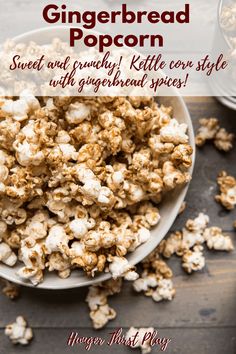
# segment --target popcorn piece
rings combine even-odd
[[[109,306],[108,304],[104,304],[104,305],[99,306],[99,309],[95,311],[91,311],[90,316],[93,322],[93,325],[95,329],[99,329],[103,327],[107,324],[107,322],[115,318],[116,316],[116,311]]]
[[[138,233],[138,239],[140,244],[145,243],[150,239],[151,235],[149,230],[145,228],[141,228]]]
[[[181,231],[177,231],[173,233],[165,240],[161,241],[160,248],[162,249],[162,253],[164,257],[169,258],[172,254],[176,253],[178,256],[182,256],[185,251],[191,248],[196,245],[202,244],[205,240],[204,239],[203,233],[209,221],[209,217],[206,214],[200,213],[197,218],[193,219],[194,220],[189,219],[186,223],[185,227]]]
[[[155,290],[151,292],[152,299],[156,302],[161,302],[159,301],[166,300],[170,301],[172,300],[174,296],[176,291],[175,290],[173,287],[173,283],[172,280],[168,279],[160,279],[158,282],[158,286]]]
[[[209,222],[209,218],[206,214],[200,213],[197,218],[193,220],[189,219],[186,224],[186,226],[182,231],[182,248],[185,249],[189,249],[196,245],[202,244],[204,241],[203,232]]]
[[[145,277],[144,275],[133,282],[133,287],[136,292],[147,292],[151,288],[155,288],[158,286],[158,282],[157,278],[155,274],[147,274]]]
[[[0,262],[1,262],[11,267],[12,267],[16,264],[17,260],[17,256],[16,255],[11,249],[5,242],[1,242],[0,245]]]
[[[42,151],[39,151],[39,149],[38,145],[33,144],[29,144],[26,140],[19,144],[17,140],[13,145],[14,148],[16,152],[16,156],[18,161],[20,165],[24,166],[28,166],[32,165],[36,166],[40,165],[44,158],[44,155]]]
[[[159,247],[151,253],[147,258],[143,260],[142,265],[144,270],[140,278],[136,280],[133,284],[134,290],[138,292],[143,291],[146,296],[152,296],[153,300],[158,302],[164,300],[172,300],[175,294],[175,289],[173,288],[173,284],[171,280],[173,273],[164,260],[160,258],[159,251]]]
[[[163,175],[164,173],[163,181],[167,189],[174,189],[176,186],[181,185],[190,181],[190,175],[186,174],[188,173],[183,173],[179,170],[175,168],[172,162],[168,161],[166,161],[163,165]]]
[[[15,120],[20,121],[26,120],[28,117],[28,107],[27,103],[23,100],[20,100],[14,101],[9,100],[5,102],[1,108],[4,112],[9,114],[14,117]]]
[[[23,91],[19,99],[15,101],[10,100],[6,100],[1,108],[2,110],[3,111],[9,114],[16,120],[21,122],[27,119],[30,112],[39,108],[40,107],[39,102],[31,93],[25,90],[26,91]]]
[[[164,143],[161,141],[161,137],[158,135],[154,135],[149,139],[148,144],[152,150],[155,154],[171,154],[174,149],[175,145],[172,143]]]
[[[118,186],[122,184],[124,181],[124,177],[122,172],[121,171],[117,171],[113,173],[112,178],[113,183],[117,186],[118,184]]]
[[[171,233],[171,234],[167,239],[162,241],[160,245],[161,248],[163,248],[162,253],[164,257],[169,258],[174,254],[176,253],[178,255],[182,253],[183,252],[182,245],[182,241],[183,237],[182,232],[178,231]]]
[[[19,286],[18,286],[15,284],[4,280],[4,285],[2,289],[2,293],[9,298],[9,299],[14,300],[18,298],[20,294],[20,291]]]
[[[143,354],[147,354],[151,352],[152,348],[151,343],[150,345],[151,340],[151,336],[150,339],[150,340],[143,341],[143,339],[146,333],[152,333],[155,331],[154,328],[150,327],[150,328],[138,328],[131,327],[126,334],[126,339],[133,338],[137,333],[138,331],[138,337],[137,335],[138,340],[137,343],[132,345],[131,348],[140,348],[142,353]]]
[[[193,152],[193,151],[192,147],[187,144],[179,144],[179,145],[175,147],[172,154],[171,155],[171,159],[175,165],[181,165],[185,167],[185,168],[189,168],[190,167],[192,163],[191,156]]]
[[[67,132],[68,131],[62,130],[61,129],[58,133],[58,134],[55,140],[57,142],[55,143],[62,144],[67,144],[71,141],[71,137],[70,136]]]
[[[100,181],[96,178],[94,174],[91,170],[82,166],[78,168],[77,169],[78,177],[83,184],[84,182],[84,184],[81,188],[82,193],[87,197],[90,198],[103,206],[110,206],[114,201],[113,193],[110,189],[106,187],[102,187]]]
[[[72,265],[82,268],[87,274],[93,277],[94,277],[95,273],[98,272],[102,272],[105,268],[106,261],[107,257],[103,254],[98,255],[94,252],[84,251],[81,256],[73,258],[71,262]]]
[[[161,216],[160,218],[159,210],[150,203],[148,202],[143,202],[138,210],[138,211],[140,215],[144,215],[147,222],[148,222],[149,226],[153,226],[157,225],[160,220]]]
[[[82,103],[78,102],[72,104],[68,107],[68,111],[66,113],[66,120],[67,120],[69,124],[78,124],[82,122],[86,119],[89,119],[90,113],[90,108],[86,105]]]
[[[108,296],[115,294],[120,292],[122,283],[121,279],[112,280],[112,279],[94,286],[90,286],[86,299],[90,310],[90,317],[92,320],[94,329],[99,329],[105,326],[109,320],[115,319],[116,315],[115,310],[110,307],[107,303]]]
[[[214,139],[219,129],[219,123],[218,119],[214,118],[208,118],[210,119],[204,118],[203,118],[199,120],[201,126],[200,127],[198,130],[195,140],[197,146],[202,146],[207,142],[205,141],[210,140]]]
[[[227,132],[225,128],[220,128],[219,122],[218,119],[214,118],[203,118],[199,120],[201,126],[198,130],[195,141],[197,146],[203,146],[206,142],[208,140],[213,140],[215,146],[218,150],[227,152],[233,148],[234,134],[230,133]]]
[[[226,152],[230,151],[233,147],[234,135],[235,134],[229,133],[223,128],[221,128],[217,133],[214,140],[214,144],[218,150]]]
[[[73,160],[77,160],[78,153],[76,151],[75,147],[73,145],[66,143],[60,143],[59,145],[59,149],[60,149],[65,160],[69,160],[71,159]]]
[[[209,216],[203,213],[199,213],[198,217],[194,219],[193,220],[189,219],[186,224],[186,228],[190,231],[203,231],[206,227],[209,222]]]
[[[40,269],[34,268],[22,267],[22,268],[18,270],[17,275],[24,280],[30,280],[32,284],[36,286],[43,281],[43,271]]]
[[[220,251],[232,251],[234,248],[231,238],[229,236],[225,235],[222,233],[222,229],[217,227],[209,227],[211,228],[206,228],[204,232],[204,237],[208,248]]]
[[[27,324],[25,320],[21,315],[16,318],[16,322],[10,324],[6,326],[5,331],[5,335],[9,337],[9,338],[12,342],[14,344],[28,345],[30,341],[31,341],[33,337],[33,333],[31,328],[26,326],[28,325]]]
[[[161,142],[166,143],[172,143],[175,145],[181,144],[185,144],[187,143],[189,139],[186,133],[187,131],[187,125],[182,123],[180,125],[176,119],[171,119],[168,124],[161,128],[160,133]]]
[[[193,249],[193,251],[189,250],[185,251],[182,258],[182,266],[187,273],[192,273],[192,271],[197,271],[202,269],[205,265],[205,259],[202,252],[203,248],[202,246],[195,246]]]
[[[2,241],[2,240],[7,233],[7,225],[4,221],[0,221],[0,241]]]
[[[44,263],[45,255],[45,251],[40,242],[36,242],[35,238],[29,237],[21,241],[20,260],[26,265],[19,269],[17,273],[22,279],[29,279],[35,285],[39,284],[43,279],[43,271],[45,267],[45,261]]]
[[[130,238],[131,242],[128,248],[129,251],[133,251],[142,244],[147,242],[150,238],[151,236],[150,231],[146,228],[143,227],[139,228],[137,233],[134,234],[132,238]]]
[[[128,196],[131,201],[131,204],[134,204],[139,202],[145,198],[145,193],[142,187],[138,185],[131,183],[129,183],[128,192]]]
[[[47,213],[39,212],[37,212],[31,219],[29,218],[26,223],[27,225],[24,231],[24,234],[27,236],[31,236],[35,239],[37,240],[45,238],[46,234],[47,236],[47,231],[48,227],[49,217]]]
[[[69,277],[71,273],[71,265],[69,259],[65,256],[64,256],[59,252],[54,252],[49,255],[48,262],[46,265],[47,266],[49,271],[57,271],[60,278],[64,279]]]
[[[143,149],[138,152],[135,152],[133,155],[132,165],[135,170],[140,170],[146,167],[150,164],[150,156],[151,158],[150,150],[148,149]]]
[[[75,237],[75,238],[79,239],[86,235],[89,229],[93,228],[95,225],[95,220],[91,218],[90,220],[84,219],[75,219],[72,221],[71,222],[69,226]]]
[[[236,204],[236,180],[233,176],[227,175],[227,172],[223,171],[218,175],[217,182],[220,189],[220,194],[215,197],[216,201],[221,203],[226,209],[230,210],[234,209],[234,208]]]
[[[45,246],[48,253],[50,254],[53,252],[61,251],[62,252],[64,251],[65,253],[68,249],[68,241],[69,241],[68,237],[65,232],[63,227],[58,225],[54,225],[50,230],[45,242]]]
[[[3,165],[0,165],[0,182],[3,182],[3,184],[6,180],[8,176],[9,172],[9,171],[7,167]]]
[[[111,273],[113,278],[116,279],[122,276],[127,280],[132,281],[136,280],[138,278],[138,274],[134,271],[134,267],[131,266],[126,258],[122,257],[116,257],[118,256],[112,257],[113,256],[109,257],[108,261],[112,263],[109,264],[109,270]]]
[[[24,223],[27,217],[27,213],[24,209],[19,207],[19,203],[17,204],[10,201],[7,199],[3,198],[1,199],[0,200],[0,214],[2,221],[6,223],[7,225],[11,225],[16,224],[14,225],[19,225]]]
[[[189,249],[196,245],[197,244],[201,244],[204,242],[203,231],[204,230],[196,230],[190,231],[189,229],[185,228],[183,228],[182,233],[182,241],[181,248],[184,250]],[[180,251],[179,254],[180,256]]]

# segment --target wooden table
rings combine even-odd
[[[124,333],[130,326],[145,327],[154,326],[159,332],[160,336],[171,337],[172,341],[168,348],[167,353],[188,354],[236,354],[236,251],[230,253],[212,252],[206,252],[206,266],[202,271],[189,276],[185,274],[181,268],[180,259],[173,257],[169,262],[174,271],[174,281],[177,292],[175,299],[171,302],[154,303],[151,299],[133,292],[131,284],[126,282],[121,294],[110,299],[110,303],[118,312],[117,318],[109,323],[107,327],[99,332],[92,330],[87,307],[84,301],[87,292],[86,288],[57,292],[23,288],[21,298],[13,303],[4,296],[0,296],[0,354],[22,353],[43,354],[85,353],[81,346],[71,348],[66,346],[66,340],[71,330],[77,330],[81,335],[98,336],[108,337],[109,333],[117,327],[123,327]],[[213,200],[217,191],[216,178],[219,171],[223,169],[236,176],[236,148],[229,153],[223,154],[215,150],[215,148],[210,144],[197,151],[197,157],[194,174],[187,197],[187,209],[176,221],[171,229],[180,229],[188,217],[194,218],[201,211],[208,213],[212,225],[220,226],[231,235],[236,245],[232,222],[236,219],[235,211],[227,212]],[[196,130],[199,117],[218,117],[222,123],[229,131],[236,133],[236,114],[222,106],[215,99],[207,98],[186,99]],[[27,347],[13,346],[3,332],[6,324],[14,320],[17,315],[24,315],[33,329],[35,337],[31,344]],[[103,346],[92,349],[91,353],[132,353],[129,348],[118,346]],[[153,353],[157,352],[156,348]]]

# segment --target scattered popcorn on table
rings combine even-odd
[[[234,209],[234,208],[236,204],[236,179],[232,176],[228,175],[226,171],[221,171],[217,179],[217,182],[220,190],[220,194],[215,197],[216,201],[222,204],[226,209],[230,210]]]
[[[147,296],[151,296],[154,301],[159,302],[163,300],[167,300],[171,301],[175,294],[175,290],[171,278],[173,277],[173,273],[166,263],[160,256],[158,252],[158,248],[154,251],[147,257],[141,262],[143,270],[141,277],[134,281],[133,287],[136,292],[143,292]]]
[[[158,282],[158,286],[155,290],[151,290],[149,297],[151,295],[153,300],[157,302],[159,302],[163,300],[166,300],[171,301],[173,298],[176,292],[174,288],[173,287],[173,283],[171,279],[160,279]]]
[[[122,279],[120,278],[115,280],[113,279],[94,285],[90,286],[86,299],[90,310],[90,317],[93,323],[93,327],[96,329],[99,329],[105,326],[108,322],[116,317],[116,311],[110,307],[107,301],[108,296],[110,296],[119,293],[121,290],[122,283]]]
[[[215,138],[216,134],[219,129],[219,123],[218,119],[214,118],[202,118],[199,120],[200,126],[200,127],[197,132],[195,141],[197,146],[203,146],[208,140],[212,140]]]
[[[195,137],[196,145],[199,147],[203,146],[208,140],[213,140],[215,146],[218,150],[226,152],[230,151],[233,147],[233,145],[235,138],[234,134],[230,133],[227,132],[225,128],[220,127],[218,119],[214,118],[203,118],[199,120],[200,124],[200,127],[197,132],[196,139]]]
[[[209,221],[209,217],[201,212],[196,219],[192,219],[194,220],[189,219],[186,223],[185,227],[181,231],[177,231],[171,234],[168,238],[161,241],[159,247],[163,256],[167,258],[171,257],[171,255],[175,254],[182,257],[183,253],[196,245],[202,244],[204,241],[203,232],[207,225]]]
[[[123,257],[114,257],[112,256],[107,260],[111,262],[109,265],[109,270],[113,278],[116,279],[120,277],[124,277],[124,279],[132,281],[136,280],[138,278],[138,274],[135,272],[135,268],[129,265],[129,263],[127,259]]]
[[[205,265],[205,259],[203,253],[203,244],[206,243],[207,247],[210,249],[226,251],[230,251],[234,249],[232,241],[229,236],[222,234],[222,230],[217,227],[207,227],[209,222],[209,218],[206,214],[200,213],[195,219],[191,220],[192,219],[187,220],[185,227],[180,231],[176,231],[170,234],[170,236],[161,241],[156,251],[158,253],[166,258],[170,258],[174,254],[182,257],[182,266],[187,273],[191,273],[194,271],[201,270]]]
[[[137,279],[137,274],[125,258],[127,254],[149,240],[151,228],[159,223],[160,215],[157,206],[168,191],[189,182],[192,150],[187,132],[187,125],[179,123],[172,115],[171,107],[159,106],[152,97],[36,97],[30,92],[25,90],[19,98],[0,97],[0,222],[0,261],[12,267],[18,261],[22,266],[17,273],[19,277],[36,285],[43,281],[45,271],[55,272],[63,279],[69,277],[73,269],[82,269],[89,277],[110,270],[114,277],[122,276],[132,281]]]
[[[233,147],[234,137],[235,139],[234,134],[230,133],[229,133],[223,128],[221,128],[217,133],[214,140],[214,144],[218,150],[224,151],[226,152],[230,151]]]
[[[148,340],[143,341],[143,339],[146,333],[152,333],[154,332],[154,328],[150,327],[151,328],[137,328],[131,327],[126,334],[126,339],[132,338],[138,331],[138,340],[136,344],[131,346],[131,348],[140,348],[142,354],[147,354],[151,352],[152,348],[151,343],[150,345],[151,337],[149,342]]]
[[[13,344],[15,344],[28,345],[30,341],[31,341],[33,337],[33,333],[31,328],[26,326],[28,325],[27,324],[25,320],[21,315],[16,318],[16,322],[13,323],[6,326],[5,331],[5,335],[9,337]]]
[[[194,271],[198,271],[205,267],[205,259],[202,252],[203,248],[201,245],[198,245],[193,247],[193,250],[189,250],[185,251],[182,257],[182,266],[185,271],[190,274],[191,273]]]
[[[182,268],[189,274],[204,268],[205,264],[205,258],[203,254],[204,242],[209,249],[226,251],[230,251],[234,249],[232,241],[229,236],[222,234],[222,230],[217,227],[208,227],[209,219],[208,214],[201,213],[194,219],[188,219],[183,230],[174,232],[166,239],[161,242],[156,249],[147,256],[140,264],[142,271],[139,277],[136,272],[134,276],[127,276],[127,272],[133,274],[134,272],[125,258],[119,257],[114,257],[109,259],[111,267],[112,275],[116,278],[90,287],[86,301],[88,302],[90,310],[90,316],[93,322],[95,328],[102,328],[110,320],[116,317],[116,313],[107,303],[107,296],[120,292],[121,284],[121,277],[127,278],[133,281],[133,289],[139,293],[144,293],[145,296],[150,297],[156,302],[165,300],[170,301],[174,298],[176,291],[172,282],[173,274],[171,269],[162,257],[170,258],[174,254],[182,257]]]
[[[0,280],[3,284],[2,291],[2,293],[10,299],[13,300],[17,299],[20,295],[20,287],[15,284],[6,280],[2,279],[0,279]]]
[[[234,248],[231,238],[229,236],[225,235],[222,233],[222,229],[218,227],[209,227],[211,228],[206,228],[204,232],[204,237],[208,248],[211,249],[219,251],[232,251]]]

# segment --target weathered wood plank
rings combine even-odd
[[[200,329],[188,328],[180,330],[176,329],[163,329],[159,331],[159,337],[171,338],[171,342],[169,344],[165,353],[172,354],[190,354],[208,354],[211,352],[215,354],[220,354],[224,353],[231,354],[235,354],[236,346],[235,335],[236,331],[236,327],[231,328],[208,328]],[[46,329],[35,329],[35,338],[28,347],[13,346],[3,334],[0,330],[0,345],[1,353],[16,354],[16,353],[33,354],[48,353],[52,354],[81,353],[87,353],[87,352],[82,345],[71,347],[66,346],[66,340],[70,333],[71,329],[60,329],[56,330],[52,329],[50,331]],[[117,353],[118,354],[138,353],[138,351],[133,351],[129,348],[124,346],[118,345],[109,346],[105,344],[101,346],[93,346],[89,352],[99,354]],[[83,329],[79,331],[81,336],[98,336],[107,340],[110,336],[109,333],[115,329],[103,330],[98,332]],[[155,346],[153,349],[153,353],[160,352],[159,347]],[[125,327],[122,331],[126,332]]]
[[[235,342],[235,335],[236,321],[235,317],[236,303],[235,297],[236,289],[236,252],[228,254],[222,253],[207,252],[207,266],[202,272],[189,276],[183,273],[179,259],[174,257],[170,262],[175,274],[174,282],[177,290],[177,294],[174,302],[156,304],[150,299],[134,293],[130,284],[126,283],[121,295],[110,299],[110,303],[117,311],[118,315],[116,320],[109,323],[108,328],[103,330],[101,335],[107,335],[114,327],[147,326],[154,326],[161,329],[161,335],[173,337],[173,342],[167,353],[196,354],[208,354],[211,350],[216,354],[224,352],[228,354],[234,354],[236,349]],[[0,353],[43,353],[48,350],[52,353],[78,352],[78,348],[68,349],[64,345],[70,328],[80,328],[81,334],[86,332],[84,328],[91,327],[87,307],[84,301],[87,289],[78,289],[54,293],[54,292],[22,288],[22,297],[16,302],[11,303],[6,297],[0,296],[0,327],[2,328],[18,315],[23,314],[28,320],[31,326],[35,328],[35,341],[27,348],[13,347],[0,331]],[[236,218],[235,211],[228,213],[221,206],[214,202],[214,196],[216,192],[216,178],[218,171],[225,168],[228,172],[236,175],[235,150],[226,155],[222,154],[215,150],[213,146],[208,145],[197,151],[197,158],[194,177],[187,196],[188,208],[175,222],[173,229],[182,227],[187,218],[196,216],[200,211],[204,211],[210,216],[212,224],[220,226],[226,230],[232,230],[232,223]],[[197,119],[202,116],[217,116],[229,131],[236,131],[236,124],[235,113],[226,109],[214,100],[209,98],[188,98],[187,100],[195,128],[197,127]],[[112,347],[113,353],[129,353],[128,348]],[[95,348],[96,353],[108,353],[109,347]],[[93,330],[87,330],[88,335],[95,335]],[[235,239],[235,232],[231,232],[231,236]]]
[[[113,307],[117,309],[118,315],[117,319],[108,326],[123,326],[140,325],[140,321],[145,326],[156,324],[160,327],[182,327],[195,326],[200,327],[204,325],[215,326],[236,326],[235,313],[236,305],[235,301],[236,285],[235,279],[236,265],[236,252],[229,254],[207,252],[207,267],[201,272],[190,277],[184,274],[181,268],[180,261],[177,257],[170,260],[175,276],[174,280],[177,290],[176,299],[171,303],[156,304],[149,299],[137,294],[134,294],[130,284],[126,284],[121,295],[110,300]],[[13,320],[17,314],[24,314],[34,327],[87,327],[91,325],[88,315],[87,305],[83,302],[88,289],[80,289],[58,292],[42,291],[35,289],[22,289],[22,298],[17,302],[11,303],[4,297],[0,297],[0,306],[1,310],[0,327],[4,326],[9,320]],[[187,196],[188,207],[184,214],[180,216],[174,224],[173,229],[182,227],[187,218],[196,216],[200,211],[205,211],[210,215],[212,224],[220,226],[227,230],[232,230],[232,221],[236,219],[235,212],[225,212],[221,206],[214,202],[214,196],[216,192],[216,184],[215,179],[218,171],[223,168],[235,174],[235,150],[226,155],[221,154],[208,144],[202,149],[197,151],[197,159],[194,177]],[[197,119],[202,116],[217,116],[229,131],[235,131],[236,121],[233,117],[234,113],[224,108],[212,98],[187,98],[187,102],[196,128]],[[235,240],[235,232],[230,233]],[[130,316],[126,316],[128,308]]]
[[[206,252],[207,265],[204,270],[189,276],[182,271],[180,258],[172,257],[169,263],[175,274],[174,281],[177,292],[175,299],[171,302],[156,303],[140,294],[134,292],[131,284],[126,282],[123,287],[122,293],[109,299],[109,303],[117,310],[117,318],[108,324],[108,327],[131,326],[151,326],[155,325],[161,328],[181,328],[209,326],[213,327],[222,326],[236,326],[235,312],[236,308],[236,251],[228,254],[217,252]],[[0,327],[4,327],[6,323],[12,320],[18,315],[24,314],[33,327],[47,328],[64,327],[90,327],[91,323],[88,314],[87,304],[83,303],[88,289],[78,289],[54,292],[34,289],[22,288],[22,296],[18,301],[10,303],[8,299],[2,296],[0,298],[1,315],[0,320]],[[233,233],[231,237],[235,239]]]

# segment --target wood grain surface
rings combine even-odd
[[[174,282],[177,292],[175,299],[171,302],[154,303],[151,299],[133,292],[131,284],[125,283],[122,293],[109,299],[109,304],[117,310],[117,318],[109,323],[107,327],[100,331],[94,331],[91,327],[87,306],[84,301],[87,292],[86,288],[63,291],[45,291],[34,289],[22,288],[20,300],[13,302],[0,295],[0,354],[13,354],[22,353],[41,354],[86,353],[85,349],[81,346],[71,348],[66,346],[67,337],[72,330],[79,331],[79,335],[109,337],[109,333],[118,327],[122,327],[124,332],[131,326],[142,327],[154,326],[159,332],[160,336],[173,339],[165,352],[172,354],[236,354],[236,250],[230,253],[205,251],[206,259],[206,266],[202,271],[189,276],[182,271],[179,257],[172,257],[169,263],[174,272]],[[219,171],[223,169],[236,176],[236,149],[226,154],[219,153],[210,143],[201,149],[198,149],[194,175],[187,196],[187,210],[178,218],[171,229],[176,230],[183,226],[187,218],[192,218],[202,211],[206,212],[210,217],[210,224],[221,227],[230,234],[236,247],[236,234],[233,228],[233,222],[236,218],[236,211],[227,212],[213,200],[217,191],[216,178]],[[216,116],[229,131],[236,133],[236,121],[235,112],[228,110],[212,98],[188,98],[186,100],[196,130],[198,126],[198,119],[203,116],[207,117]],[[14,320],[17,315],[24,315],[33,329],[35,337],[31,344],[27,347],[13,346],[3,332],[6,324]],[[131,349],[121,346],[92,347],[91,353],[131,353]],[[158,352],[157,346],[152,353]]]

